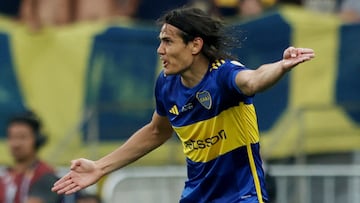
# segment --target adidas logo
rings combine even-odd
[[[175,105],[168,111],[171,113],[175,115],[179,115],[179,113],[178,109],[176,105]]]

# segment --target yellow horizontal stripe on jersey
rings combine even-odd
[[[189,125],[180,127],[174,127],[175,132],[177,133],[183,145],[183,149],[186,156],[193,161],[198,162],[206,162],[214,159],[219,156],[224,154],[237,148],[251,143],[255,143],[259,142],[259,135],[255,110],[253,104],[245,104],[242,102],[238,105],[225,110],[215,117]]]

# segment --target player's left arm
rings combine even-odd
[[[299,48],[289,47],[284,51],[283,55],[283,59],[274,63],[266,64],[262,65],[255,70],[244,70],[237,73],[235,80],[236,84],[239,88],[244,94],[249,96],[265,90],[275,84],[285,74],[293,68],[299,64],[308,61],[312,59],[315,55],[313,50],[308,48]]]

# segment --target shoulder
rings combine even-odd
[[[245,65],[240,62],[235,60],[232,60],[228,62],[233,66],[234,66],[242,68],[246,68]]]
[[[233,80],[236,74],[241,71],[243,70],[247,70],[246,66],[239,62],[240,61],[230,60],[216,60],[214,63],[210,64],[210,74],[222,83],[225,81],[229,80]]]
[[[53,184],[58,178],[53,167],[42,161],[38,161],[37,165],[35,169],[32,181],[32,186],[34,186],[36,185],[40,187],[41,186],[50,185],[48,184]]]
[[[246,69],[245,64],[244,66],[241,62],[233,60],[227,60],[219,59],[221,60],[217,60],[210,64],[210,71],[217,70],[218,70],[222,72],[227,70],[238,69]]]
[[[47,176],[52,176],[56,177],[54,168],[49,165],[46,163],[42,161],[38,161],[34,172],[33,181],[36,181],[46,175]]]
[[[55,172],[54,168],[45,162],[43,161],[38,161],[37,170],[48,173],[55,173]]]
[[[32,187],[37,188],[43,188],[53,184],[58,178],[56,174],[55,175],[55,170],[49,165],[46,163],[42,161],[38,161],[37,165],[35,169],[32,181]]]
[[[51,173],[48,173],[44,174],[36,180],[32,186],[37,185],[42,186],[51,184],[51,185],[53,184],[59,179],[55,174]]]

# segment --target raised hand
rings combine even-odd
[[[71,194],[76,192],[84,188],[93,184],[100,179],[103,175],[102,171],[98,168],[96,166],[95,162],[91,160],[85,159],[76,159],[78,160],[73,160],[71,163],[70,172],[68,173],[63,177],[55,183],[52,189],[53,192],[57,192],[59,194]]]
[[[300,63],[311,60],[315,55],[313,50],[309,48],[301,48],[289,47],[284,51],[283,56],[282,64],[284,69],[286,70],[290,70],[294,67]]]

